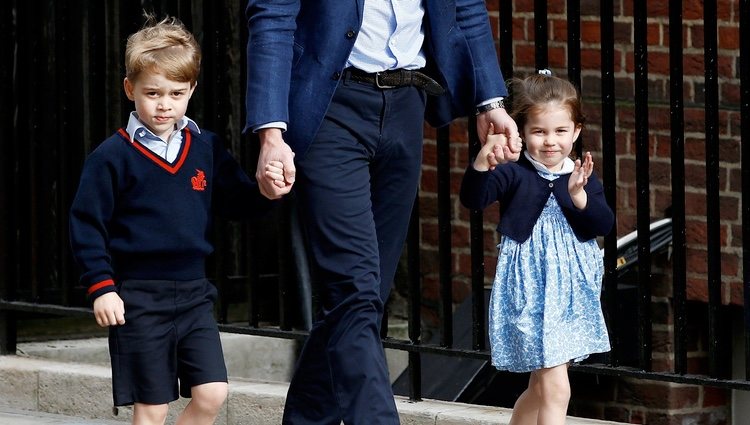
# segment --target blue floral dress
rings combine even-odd
[[[498,369],[516,372],[526,372],[585,359],[589,354],[610,351],[608,335],[600,303],[600,296],[603,271],[602,255],[595,238],[583,243],[577,239],[554,196],[550,196],[528,240],[520,243],[504,235],[498,247],[499,257],[489,305],[489,334],[492,364]],[[556,179],[559,175],[538,169],[539,174],[550,181]]]

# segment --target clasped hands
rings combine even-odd
[[[516,124],[503,108],[493,109],[477,116],[477,131],[482,147],[475,160],[473,166],[477,171],[487,171],[493,169],[497,166],[509,162],[514,162],[519,159],[522,148],[522,140],[519,134]]]

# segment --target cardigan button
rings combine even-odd
[[[551,188],[555,187],[554,186],[554,185],[551,181],[548,186]]]

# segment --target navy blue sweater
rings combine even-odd
[[[181,150],[173,163],[169,163],[138,142],[131,142],[126,132],[122,129],[106,140],[90,154],[84,165],[78,190],[71,208],[70,219],[71,244],[75,258],[82,270],[81,283],[86,286],[91,301],[105,293],[115,291],[114,282],[129,279],[193,280],[205,277],[205,257],[214,250],[209,237],[212,213],[231,219],[258,216],[268,211],[274,203],[261,195],[256,183],[252,182],[214,134],[205,130],[198,134],[185,130]]]
[[[584,189],[587,194],[587,206],[581,211],[573,203],[568,190],[569,173],[552,181],[542,178],[525,156],[521,155],[519,161],[501,165],[489,172],[480,172],[469,166],[462,181],[460,196],[461,201],[467,208],[481,210],[496,201],[500,203],[501,220],[497,228],[498,232],[519,242],[527,241],[549,197],[553,193],[572,229],[581,242],[605,235],[611,230],[614,222],[614,214],[606,202],[601,183],[593,173]]]

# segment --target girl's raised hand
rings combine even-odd
[[[570,176],[568,188],[571,197],[575,205],[580,209],[585,208],[587,199],[586,193],[583,189],[593,172],[593,160],[590,152],[585,152],[583,163],[579,158],[575,162],[574,169]]]

